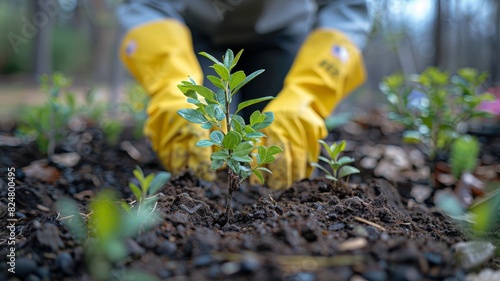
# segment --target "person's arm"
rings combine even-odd
[[[185,22],[180,12],[186,7],[182,0],[175,1],[155,0],[129,0],[119,6],[116,12],[119,21],[122,27],[126,32],[141,25],[156,21],[168,19],[174,19],[180,22]]]
[[[133,1],[124,5],[117,11],[121,22],[125,30],[125,34],[120,47],[120,58],[133,77],[144,87],[150,96],[147,112],[148,116],[145,124],[144,131],[159,159],[167,170],[174,173],[179,173],[187,169],[193,170],[197,176],[207,180],[212,179],[214,174],[210,169],[210,149],[196,146],[196,142],[204,138],[208,138],[208,133],[197,125],[186,121],[177,114],[178,109],[190,107],[181,91],[176,87],[180,82],[190,77],[202,85],[203,77],[201,68],[193,50],[191,34],[178,13],[180,7],[174,6],[181,2],[171,1],[150,0],[148,1]]]
[[[326,1],[318,1],[319,9],[317,20],[315,26],[316,28],[333,29],[341,32],[349,38],[359,49],[363,49],[366,45],[369,33],[372,26],[372,19],[368,7],[367,0],[348,0],[334,1],[328,0]]]
[[[277,145],[285,150],[276,156],[276,161],[269,166],[274,175],[269,175],[267,181],[269,186],[280,189],[290,187],[293,182],[310,176],[313,170],[310,162],[317,162],[320,151],[318,140],[327,137],[327,132],[324,120],[343,98],[364,82],[366,75],[361,51],[359,46],[364,45],[369,27],[366,5],[365,1],[330,1],[319,8],[318,23],[301,47],[285,80],[283,89],[268,105],[265,110],[275,112],[275,121],[264,131],[268,137],[266,141],[267,145]]]

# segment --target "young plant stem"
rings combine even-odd
[[[229,220],[231,212],[232,193],[238,189],[240,184],[239,177],[230,167],[228,170],[228,193],[226,205],[225,217]],[[229,87],[229,83],[228,81],[225,88],[226,98],[226,133],[230,132],[231,126],[230,127],[231,122],[230,113],[230,105],[231,91]],[[230,149],[229,154],[233,153]]]

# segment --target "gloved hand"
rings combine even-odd
[[[214,180],[214,172],[210,170],[210,148],[195,146],[197,141],[208,138],[208,131],[201,128],[200,125],[191,123],[180,117],[177,113],[178,109],[193,107],[193,105],[187,103],[186,98],[177,87],[181,80],[186,80],[190,75],[198,84],[202,84],[203,76],[201,68],[194,54],[190,33],[187,27],[178,21],[168,19],[141,25],[127,32],[121,45],[120,56],[125,65],[134,77],[146,90],[150,95],[150,101],[147,109],[148,119],[146,120],[144,132],[151,142],[152,147],[167,170],[174,173],[179,173],[186,169],[192,169],[198,177],[207,180]]]
[[[327,132],[324,120],[341,100],[364,81],[365,77],[364,65],[360,51],[346,36],[337,31],[325,29],[319,29],[312,32],[301,47],[292,67],[285,80],[284,87],[274,100],[272,100],[264,110],[274,112],[276,120],[263,132],[268,136],[264,141],[266,145],[277,145],[284,149],[284,152],[276,155],[276,161],[267,166],[274,174],[267,174],[266,184],[273,189],[281,189],[290,187],[293,182],[310,176],[313,170],[310,162],[317,162],[320,151],[318,140],[327,137]]]

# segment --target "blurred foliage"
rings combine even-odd
[[[111,119],[108,115],[109,105],[100,101],[96,98],[96,91],[91,89],[85,95],[83,102],[78,102],[74,92],[69,91],[72,81],[61,73],[57,72],[51,75],[41,75],[39,78],[41,88],[47,95],[47,100],[43,105],[28,106],[24,107],[18,117],[18,125],[17,132],[21,137],[27,141],[35,140],[40,151],[49,155],[53,154],[56,146],[58,144],[71,133],[71,123],[78,120],[81,125],[72,130],[82,130],[89,126],[97,126],[102,129],[109,144],[114,145],[116,144],[123,129],[122,123],[117,120]]]
[[[129,254],[127,249],[124,243],[126,239],[135,237],[142,231],[149,229],[158,223],[159,215],[156,211],[146,210],[135,212],[128,212],[122,208],[115,191],[111,190],[103,190],[90,202],[90,211],[87,223],[80,212],[78,205],[71,199],[65,199],[58,201],[57,206],[63,218],[63,222],[75,238],[84,245],[85,258],[88,269],[90,272],[93,280],[128,280],[133,276],[139,280],[155,280],[157,279],[144,273],[131,270],[122,270],[114,269],[114,263],[124,260]]]
[[[149,100],[149,95],[143,87],[136,83],[131,83],[126,89],[126,97],[125,102],[120,105],[120,110],[125,113],[130,115],[132,117],[134,124],[133,137],[138,140],[143,134],[144,123],[145,123],[147,117],[147,113],[146,111]]]
[[[464,173],[468,172],[471,173],[474,171],[478,162],[479,151],[480,147],[479,142],[476,138],[470,135],[463,135],[454,141],[451,146],[450,153],[450,164],[452,172],[456,179],[460,179]]]
[[[406,129],[403,137],[406,142],[423,144],[430,161],[434,161],[439,152],[449,152],[450,144],[465,133],[468,121],[480,117],[491,117],[491,114],[475,109],[481,102],[495,99],[490,93],[478,93],[478,89],[487,77],[487,73],[480,73],[476,70],[471,68],[464,68],[459,70],[457,75],[450,76],[447,72],[434,67],[429,67],[420,74],[413,75],[408,78],[400,74],[394,74],[383,79],[380,85],[380,89],[387,98],[389,110],[389,118],[404,125]]]

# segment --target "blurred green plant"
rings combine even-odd
[[[264,183],[264,178],[261,171],[272,172],[264,166],[276,160],[274,155],[283,151],[279,146],[266,147],[259,144],[261,138],[266,136],[260,131],[269,126],[274,120],[274,114],[270,112],[262,113],[258,110],[254,111],[249,118],[250,124],[245,124],[245,120],[237,114],[243,109],[254,104],[272,99],[271,96],[248,100],[239,103],[235,112],[230,113],[230,104],[234,95],[245,85],[265,70],[258,70],[247,76],[242,70],[230,73],[238,62],[243,50],[234,55],[233,51],[228,49],[223,57],[223,62],[204,52],[199,53],[214,63],[212,67],[219,76],[208,75],[207,79],[219,90],[215,92],[206,87],[196,84],[194,80],[182,81],[178,87],[187,98],[187,102],[195,105],[196,109],[182,109],[177,112],[181,117],[192,123],[200,124],[203,129],[212,130],[208,139],[198,141],[197,146],[208,147],[214,146],[218,148],[211,154],[211,169],[216,170],[225,164],[229,167],[228,178],[228,197],[226,205],[226,218],[229,219],[231,204],[232,192],[236,191],[244,180],[253,174]],[[255,150],[255,158],[250,157]]]
[[[129,183],[129,187],[131,191],[136,199],[138,212],[145,209],[151,211],[155,209],[152,203],[156,202],[156,194],[163,185],[170,179],[171,175],[169,172],[165,172],[163,171],[156,174],[150,174],[146,177],[141,169],[138,165],[133,172],[135,178],[138,182],[138,184],[131,182]],[[129,209],[127,204],[125,209]]]
[[[311,165],[321,170],[326,174],[325,177],[333,181],[337,187],[340,183],[340,179],[360,172],[358,169],[348,164],[354,163],[355,159],[351,157],[345,156],[340,157],[341,153],[343,153],[345,149],[346,145],[346,141],[344,140],[339,143],[333,143],[332,145],[328,145],[325,141],[319,140],[320,143],[328,153],[329,158],[323,156],[319,156],[319,160],[327,164],[330,168],[331,172],[320,164],[315,162],[311,163]]]
[[[33,139],[36,139],[37,145],[40,151],[49,155],[53,155],[56,144],[65,136],[65,130],[69,121],[74,115],[76,111],[76,103],[75,96],[69,92],[64,92],[71,84],[71,80],[61,73],[57,72],[52,75],[43,75],[39,77],[40,84],[41,89],[48,94],[46,103],[40,106],[36,106],[25,108],[20,116],[20,124],[18,130],[23,136],[29,136]]]
[[[76,202],[70,199],[63,199],[57,202],[58,209],[61,214],[63,223],[71,233],[84,247],[85,259],[87,266],[93,280],[131,280],[132,277],[138,280],[157,280],[156,278],[144,273],[132,270],[124,270],[114,268],[114,264],[125,259],[129,254],[124,243],[125,240],[137,236],[141,231],[149,229],[159,222],[159,214],[155,211],[143,209],[136,212],[127,212],[119,203],[118,198],[115,192],[111,190],[103,190],[91,201],[89,209],[88,221],[83,217]]]
[[[459,69],[457,75],[451,76],[447,72],[431,66],[418,75],[413,75],[408,79],[401,74],[394,74],[383,79],[379,87],[387,98],[389,109],[389,118],[404,125],[406,129],[403,134],[403,138],[406,142],[423,144],[430,161],[434,163],[439,152],[449,152],[450,144],[465,133],[467,126],[467,122],[475,118],[492,116],[486,112],[475,109],[483,101],[489,101],[495,98],[489,93],[478,93],[478,89],[487,77],[487,73],[479,73],[476,69],[466,68]]]
[[[72,84],[72,80],[60,72],[56,72],[51,75],[42,75],[39,77],[40,87],[47,94],[47,100],[43,105],[30,106],[23,108],[19,118],[17,132],[26,139],[36,141],[38,149],[49,156],[53,154],[56,146],[65,137],[70,133],[69,127],[71,122],[78,118],[82,119],[86,125],[97,126],[102,129],[107,141],[112,145],[116,144],[123,129],[123,125],[117,120],[112,119],[107,115],[109,107],[109,105],[96,99],[96,90],[91,90],[87,92],[82,102],[77,102],[75,93],[71,92],[69,89]]]
[[[143,132],[144,124],[147,118],[147,113],[146,111],[149,100],[149,96],[144,88],[138,84],[134,83],[127,87],[125,103],[121,104],[122,111],[131,116],[134,123],[133,136],[136,140],[143,136]]]

